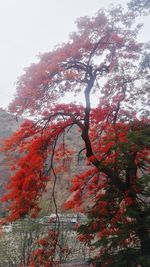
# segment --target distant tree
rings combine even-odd
[[[39,224],[39,222],[29,219],[31,218],[27,218],[24,220],[20,220],[16,222],[18,223],[8,224],[3,227],[3,231],[0,240],[0,266],[7,266],[11,267],[24,266],[28,266],[31,259],[32,252],[37,247],[36,243],[39,239],[44,231],[43,229],[43,225]]]
[[[30,66],[18,82],[16,96],[10,105],[10,111],[29,116],[34,120],[27,120],[15,134],[5,142],[3,150],[7,153],[9,163],[13,172],[8,188],[9,192],[4,196],[3,201],[8,201],[8,208],[10,212],[7,220],[12,221],[29,214],[33,217],[38,217],[40,196],[45,192],[48,181],[54,183],[52,198],[57,212],[57,207],[55,199],[55,186],[58,175],[67,170],[63,160],[74,153],[66,146],[65,137],[66,132],[75,125],[79,129],[76,133],[85,145],[81,147],[78,141],[79,153],[79,160],[81,155],[86,167],[83,173],[78,173],[72,180],[72,197],[66,202],[66,208],[84,212],[88,217],[88,221],[79,227],[79,239],[85,243],[96,247],[97,256],[95,260],[101,262],[102,266],[136,266],[140,264],[145,267],[149,267],[149,253],[150,249],[149,226],[150,211],[149,206],[149,177],[150,161],[149,152],[150,146],[149,131],[150,127],[149,116],[149,78],[147,66],[141,67],[144,52],[149,53],[149,46],[137,42],[136,37],[140,29],[140,25],[133,27],[135,15],[130,12],[124,13],[121,7],[109,9],[109,11],[101,10],[92,18],[84,17],[77,20],[78,31],[71,34],[69,42],[57,47],[51,52],[41,55],[38,63]],[[48,243],[40,250],[32,266],[38,266],[38,260],[42,266],[55,266],[55,250],[58,239],[59,228],[49,237],[50,248],[47,252]],[[76,102],[68,104],[61,104],[70,93],[75,94]],[[13,158],[14,152],[20,153],[20,158]],[[91,94],[95,94],[95,101],[91,101]],[[46,256],[47,264],[43,262]],[[80,100],[85,103],[81,104]]]
[[[128,3],[128,7],[134,11],[140,11],[138,12],[145,11],[147,13],[149,13],[150,11],[150,1],[148,0],[132,0]]]

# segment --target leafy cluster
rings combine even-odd
[[[75,208],[78,202],[80,206],[85,199],[89,199],[89,203],[84,210],[87,215],[87,222],[78,228],[79,239],[86,244],[87,242],[96,249],[97,253],[96,261],[101,259],[102,266],[126,266],[136,266],[136,264],[144,264],[141,266],[148,266],[149,262],[149,245],[144,246],[142,239],[149,241],[149,231],[150,217],[149,198],[150,194],[149,185],[150,178],[149,171],[150,171],[149,146],[150,142],[149,133],[145,132],[145,125],[138,121],[131,125],[119,124],[112,127],[112,125],[108,127],[108,132],[106,132],[107,128],[105,124],[105,133],[98,139],[94,136],[96,148],[99,152],[99,156],[102,164],[111,167],[118,175],[123,182],[127,185],[122,191],[117,188],[109,178],[96,170],[92,174],[91,180],[88,176],[89,171],[82,178],[73,180],[73,188],[78,196],[77,202],[74,194],[74,202],[69,201],[69,207]],[[147,256],[143,257],[144,251]],[[98,147],[97,139],[100,143]]]

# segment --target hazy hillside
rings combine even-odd
[[[10,114],[4,110],[0,108],[0,142],[2,145],[3,140],[11,135],[19,126],[22,121],[22,119],[20,119],[16,120],[16,117],[14,115]],[[0,157],[0,196],[2,196],[4,189],[5,191],[5,186],[7,183],[10,176],[10,172],[8,168],[5,166],[4,165],[4,156],[1,152]],[[0,214],[2,211],[2,205],[0,202]]]

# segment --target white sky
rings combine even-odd
[[[76,18],[86,15],[93,15],[102,7],[106,7],[111,3],[116,4],[118,3],[124,5],[129,1],[125,0],[0,0],[0,107],[6,108],[15,93],[15,84],[17,77],[22,74],[24,69],[32,63],[36,61],[36,55],[42,52],[50,51],[56,44],[61,43],[67,40],[69,33],[75,29],[75,23]],[[140,38],[145,40],[149,38],[148,33],[149,33],[150,17],[145,19],[145,27]]]

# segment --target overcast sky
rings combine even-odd
[[[32,63],[36,61],[36,55],[42,52],[50,51],[56,44],[61,43],[67,40],[69,33],[75,30],[75,23],[76,18],[86,15],[93,15],[102,7],[106,7],[111,3],[115,4],[120,3],[124,5],[127,3],[127,0],[0,0],[0,107],[6,108],[15,93],[15,84],[17,77],[22,74],[24,69]],[[149,36],[148,36],[150,21],[150,17],[145,19],[145,27],[141,35],[141,40],[148,40]]]

